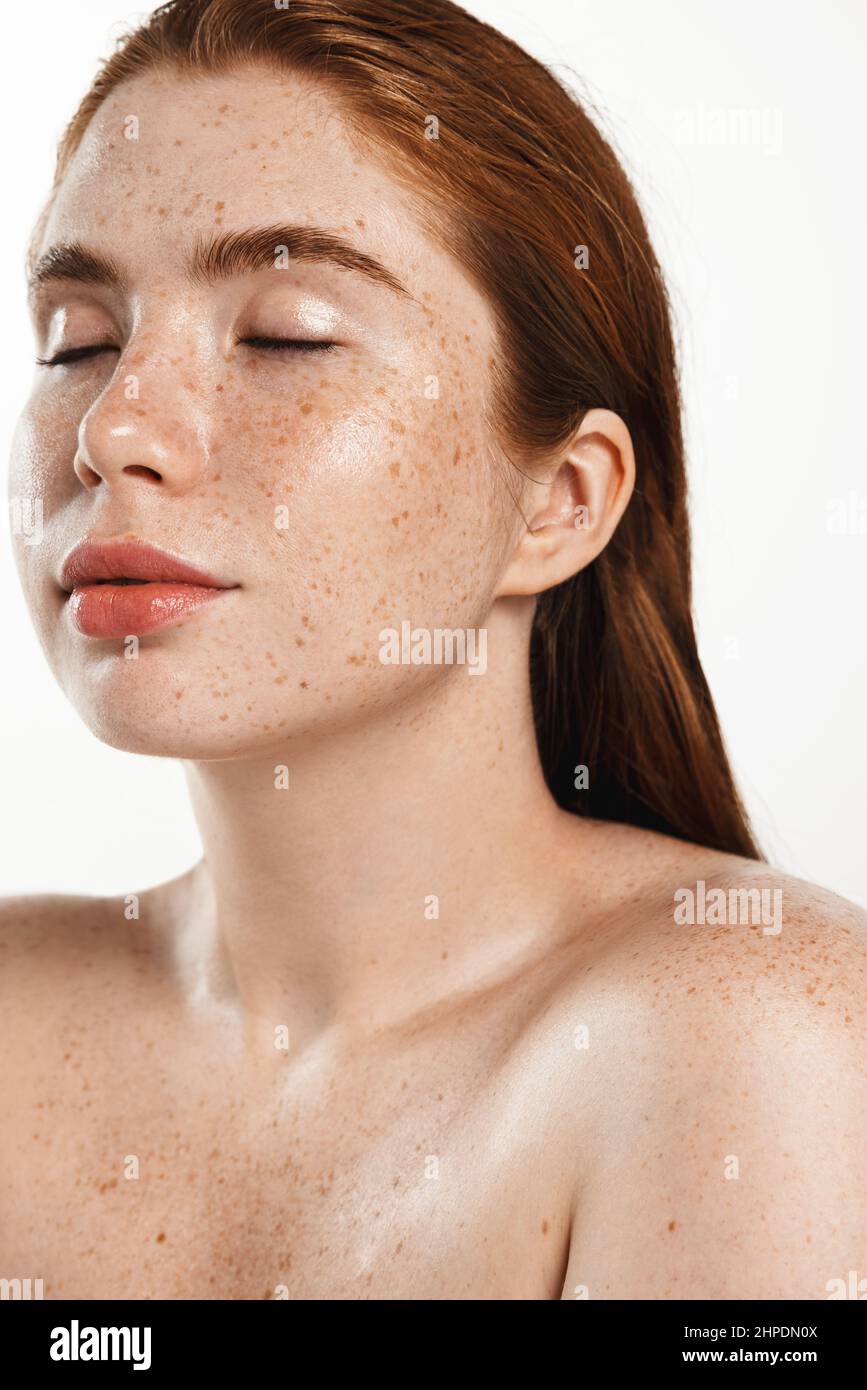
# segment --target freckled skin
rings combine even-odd
[[[95,341],[103,332],[126,342],[120,369],[116,354],[40,374],[19,431],[11,483],[16,495],[42,495],[49,520],[45,551],[36,559],[20,547],[22,578],[54,671],[94,732],[119,746],[182,756],[222,757],[249,746],[255,730],[264,748],[277,724],[300,736],[322,723],[322,695],[329,693],[328,728],[377,702],[419,694],[418,672],[383,686],[376,594],[386,578],[393,611],[421,626],[479,626],[496,573],[496,544],[486,574],[479,574],[480,538],[497,535],[483,410],[493,329],[489,310],[452,261],[412,225],[404,198],[380,168],[360,162],[329,102],[296,82],[269,81],[278,111],[316,125],[316,178],[311,177],[309,143],[290,137],[251,175],[247,134],[263,124],[259,77],[185,85],[171,79],[140,79],[106,103],[88,132],[47,222],[42,246],[81,238],[131,267],[132,294],[59,293],[47,307],[67,308],[69,342]],[[79,638],[60,620],[62,595],[46,592],[46,566],[86,532],[106,535],[133,532],[213,568],[243,590],[209,614],[145,643],[146,676],[96,649],[83,661]],[[307,264],[244,278],[219,290],[186,285],[182,252],[195,234],[290,221],[326,224],[387,262],[417,298],[402,299],[342,270]],[[263,646],[279,637],[296,677],[284,691],[257,681],[250,713],[248,691],[235,683],[221,724],[193,697],[230,641],[235,657],[259,665]],[[341,340],[339,353],[286,360],[232,344],[237,331]],[[233,156],[212,122],[195,120],[224,86],[239,148]],[[180,662],[193,681],[182,708],[153,697]],[[103,480],[102,488],[84,489],[70,466],[78,437],[79,451]],[[134,108],[144,132],[139,142],[118,138],[125,113]],[[428,552],[436,533],[438,570],[419,577],[417,557]],[[162,483],[156,486],[124,469],[163,463]],[[340,641],[347,631],[363,659],[348,672]],[[443,505],[461,495],[464,521],[443,525]],[[304,650],[294,647],[303,614],[314,624]],[[455,455],[462,463],[450,477],[430,461]],[[111,222],[95,223],[94,208],[115,208]],[[128,376],[138,377],[138,399],[126,399]],[[288,508],[288,527],[275,526],[275,508]],[[437,378],[439,399],[424,395],[430,377]],[[501,526],[500,559],[512,532]]]
[[[39,374],[16,439],[12,492],[44,498],[45,542],[17,550],[26,598],[55,675],[92,730],[111,745],[184,760],[206,856],[182,878],[137,894],[137,918],[122,898],[34,898],[0,904],[0,1006],[5,1026],[0,1091],[0,1273],[44,1278],[46,1297],[560,1299],[587,1285],[591,1298],[824,1297],[827,1280],[864,1267],[867,1232],[860,1164],[865,1142],[865,916],[847,903],[768,868],[638,830],[564,816],[550,800],[536,758],[526,664],[533,602],[497,590],[522,528],[487,412],[495,343],[490,306],[415,218],[405,187],[353,139],[332,97],[297,79],[248,72],[192,82],[157,76],[129,83],[99,111],[49,214],[41,245],[79,238],[120,263],[130,288],[58,294],[54,331],[92,342],[109,333],[123,351]],[[131,535],[162,545],[240,587],[180,625],[143,638],[137,661],[71,630],[55,580],[62,555],[83,536]],[[332,268],[305,264],[209,286],[187,283],[182,254],[194,237],[290,220],[337,229],[400,276],[411,300]],[[783,887],[784,930],[675,926],[672,894],[702,878],[710,885]],[[477,679],[461,668],[382,665],[378,633],[407,619],[418,627],[486,628],[490,667]],[[303,336],[325,316],[337,353],[278,359],[237,344],[241,334]],[[121,136],[129,112],[140,117],[140,142]]]
[[[593,827],[580,870],[565,886],[583,906],[581,932],[564,920],[468,996],[446,993],[427,1013],[370,1033],[350,1023],[329,1029],[285,1054],[268,1047],[239,1049],[234,1013],[213,1001],[192,1002],[178,983],[173,919],[162,889],[143,895],[141,921],[124,924],[117,900],[31,900],[4,907],[2,1003],[9,1027],[0,1100],[4,1106],[2,1228],[7,1267],[43,1271],[48,1297],[273,1298],[279,1285],[298,1298],[568,1298],[583,1284],[595,1298],[827,1297],[826,1281],[858,1266],[864,1236],[859,1153],[863,1153],[864,915],[794,881],[629,828]],[[704,874],[709,884],[784,883],[787,924],[775,938],[755,928],[676,928],[659,908],[674,882]],[[800,967],[806,963],[819,978],[827,1011],[805,1002]],[[577,1023],[589,1027],[590,1047],[577,1051],[572,1040]],[[131,1153],[140,1161],[138,1179],[123,1175]],[[733,1154],[741,1166],[737,1181],[723,1176]],[[627,886],[633,871],[644,884],[638,895]]]

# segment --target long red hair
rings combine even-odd
[[[567,442],[591,407],[606,407],[622,415],[633,437],[637,468],[636,491],[610,544],[588,568],[539,597],[530,654],[538,745],[548,784],[559,804],[577,813],[631,822],[725,851],[759,857],[735,786],[698,654],[691,612],[690,544],[677,365],[666,289],[633,189],[615,154],[576,98],[547,69],[504,36],[448,0],[240,0],[170,0],[125,39],[102,68],[64,135],[56,168],[59,180],[97,107],[118,84],[148,69],[169,68],[184,73],[225,71],[250,62],[303,72],[332,87],[361,133],[388,152],[391,168],[405,172],[430,232],[449,248],[488,297],[496,317],[495,424],[510,457],[525,464]],[[589,768],[589,788],[576,792],[574,770],[579,763]],[[576,247],[587,247],[589,265],[576,269]]]

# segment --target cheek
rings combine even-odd
[[[42,398],[30,403],[17,423],[11,447],[9,477],[9,512],[14,556],[26,600],[39,634],[43,637],[42,622],[48,610],[48,592],[46,588],[46,536],[51,526],[51,519],[57,512],[75,479],[71,467],[76,437],[75,424],[70,422],[68,409],[53,407]],[[58,467],[58,460],[68,460],[68,467]]]
[[[276,738],[361,717],[441,678],[438,669],[383,665],[381,632],[409,621],[415,628],[477,628],[484,624],[497,574],[490,537],[499,524],[482,420],[470,388],[463,402],[453,391],[429,400],[410,374],[382,368],[350,365],[342,371],[285,368],[292,387],[281,390],[273,367],[225,373],[207,397],[188,390],[207,439],[207,468],[183,501],[177,549],[192,541],[243,584],[235,616],[194,619],[146,647],[141,662],[104,659],[65,633],[47,597],[36,550],[20,547],[26,589],[55,672],[95,733],[118,746],[179,756],[211,756],[269,744]],[[16,441],[16,481],[44,496],[46,516],[67,515],[70,498],[90,505],[71,469],[81,404],[42,400],[27,413]],[[147,515],[154,524],[165,515],[159,507]]]
[[[436,627],[485,608],[495,576],[486,573],[492,549],[487,543],[494,521],[481,421],[408,388],[403,378],[384,385],[381,376],[350,369],[338,380],[323,377],[298,393],[289,407],[272,399],[253,408],[238,391],[227,419],[211,480],[218,486],[242,459],[241,485],[261,543],[259,579],[277,598],[349,629],[378,652],[376,636],[383,621],[406,618]],[[219,464],[220,455],[230,454],[235,463]]]
[[[75,453],[81,412],[71,393],[61,394],[54,391],[41,391],[33,396],[18,421],[12,442],[10,460],[10,497],[18,495],[41,499],[46,512],[61,499],[79,488],[72,466]]]

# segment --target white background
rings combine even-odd
[[[696,609],[702,655],[740,782],[767,854],[779,866],[867,905],[867,856],[863,849],[867,780],[867,668],[863,611],[867,534],[829,532],[832,503],[846,500],[867,513],[863,419],[867,301],[864,156],[867,142],[867,7],[863,0],[631,0],[477,0],[466,7],[504,31],[562,75],[580,79],[637,184],[672,289],[682,343],[694,522]],[[0,551],[2,679],[0,683],[0,891],[130,892],[179,873],[199,855],[178,765],[107,750],[87,733],[54,684],[29,627],[5,536]],[[44,0],[6,7],[0,95],[5,143],[5,212],[0,224],[4,289],[1,432],[5,450],[31,378],[32,345],[24,304],[22,258],[29,229],[49,186],[56,140],[114,37],[139,13],[118,0]]]

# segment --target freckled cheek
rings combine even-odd
[[[262,463],[276,496],[285,495],[301,529],[316,534],[325,524],[342,533],[348,546],[395,561],[405,553],[410,542],[414,548],[435,544],[442,555],[449,550],[448,529],[461,519],[461,506],[455,507],[454,485],[438,456],[443,443],[432,432],[415,432],[411,421],[405,429],[396,415],[386,418],[360,412],[328,420],[318,419],[294,429]]]
[[[335,509],[345,514],[363,512],[365,524],[374,523],[386,508],[389,489],[393,482],[386,471],[391,460],[399,468],[399,458],[387,419],[352,393],[334,386],[326,379],[299,386],[297,373],[291,394],[278,395],[273,387],[280,379],[275,372],[260,372],[226,382],[223,401],[211,432],[210,456],[214,465],[209,476],[227,486],[250,486],[273,505],[284,504],[299,523],[308,526],[334,516]],[[263,383],[272,387],[265,393]]]
[[[10,455],[10,494],[41,498],[47,513],[54,503],[76,490],[78,485],[72,468],[77,446],[79,424],[86,407],[83,403],[77,406],[72,392],[64,398],[53,393],[37,396],[21,415],[15,432]]]
[[[381,589],[384,576],[395,598],[418,589],[420,575],[449,589],[478,580],[479,535],[489,524],[490,493],[482,485],[483,443],[477,418],[448,419],[442,402],[414,401],[398,389],[389,393],[375,377],[360,392],[357,379],[347,384],[325,376],[295,388],[292,401],[262,390],[262,370],[256,372],[257,391],[250,390],[250,377],[226,379],[220,416],[212,437],[210,481],[213,490],[246,491],[252,513],[260,518],[260,576],[279,588],[304,586],[317,607],[338,594],[345,605],[355,595],[363,605],[370,585]]]
[[[414,551],[457,576],[466,570],[468,559],[478,555],[481,537],[487,534],[490,523],[490,491],[485,488],[483,477],[483,443],[479,423],[469,412],[462,422],[446,420],[440,404],[427,409],[415,410],[407,420],[406,432],[390,442],[385,473],[383,499],[391,552],[406,552],[410,542]]]

